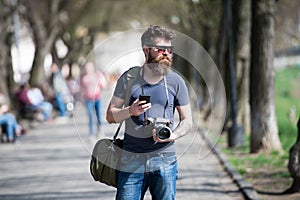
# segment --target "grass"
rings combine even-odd
[[[270,154],[266,155],[267,154],[249,154],[250,150],[249,146],[250,136],[246,134],[246,142],[245,146],[236,148],[223,148],[222,151],[229,156],[228,157],[228,158],[230,162],[241,175],[245,175],[248,171],[255,171],[263,167],[271,166],[276,169],[277,168],[282,168],[283,165],[287,166],[288,153],[284,153],[282,156],[279,152],[275,151]]]
[[[275,81],[275,92],[276,112],[280,139],[283,147],[286,152],[288,152],[290,148],[294,143],[296,139],[297,131],[296,125],[296,121],[291,121],[290,116],[289,116],[292,110],[295,110],[295,116],[297,121],[300,114],[300,92],[299,88],[300,82],[300,67],[293,66],[295,67],[289,67],[282,70],[276,72]]]
[[[300,66],[291,66],[284,69],[276,71],[275,78],[275,103],[279,134],[281,143],[284,150],[284,154],[280,154],[277,152],[273,152],[269,154],[250,154],[249,144],[250,142],[250,136],[246,134],[246,143],[244,147],[227,149],[225,143],[224,134],[220,142],[222,150],[227,156],[231,164],[238,172],[252,183],[259,189],[271,190],[269,189],[277,190],[281,190],[290,185],[291,181],[290,175],[287,169],[289,150],[295,142],[297,137],[297,131],[296,124],[300,114]]]

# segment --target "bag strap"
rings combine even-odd
[[[127,105],[128,107],[129,102],[128,102],[130,95],[130,90],[134,81],[136,78],[142,67],[136,66],[131,68],[126,72],[126,76],[127,84],[125,96],[124,103],[125,108]],[[116,132],[113,137],[113,142],[115,142],[117,138],[119,132],[124,121],[125,120],[121,121],[118,127]]]

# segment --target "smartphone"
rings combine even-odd
[[[140,101],[142,101],[142,100],[147,102],[143,104],[150,103],[150,96],[148,95],[140,95],[139,98]]]

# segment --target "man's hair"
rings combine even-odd
[[[176,37],[175,33],[171,30],[164,27],[163,27],[156,25],[150,25],[150,27],[145,31],[141,37],[142,46],[146,45],[147,46],[151,45],[150,46],[155,44],[155,39],[158,38],[162,38],[166,40],[171,40],[175,38]]]

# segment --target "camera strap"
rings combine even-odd
[[[169,103],[170,103],[169,98],[168,87],[166,79],[166,78],[165,74],[163,77],[165,90],[166,98],[167,100],[164,111],[164,118],[166,118],[165,113],[165,111],[168,107],[168,110],[171,117],[171,109]]]

